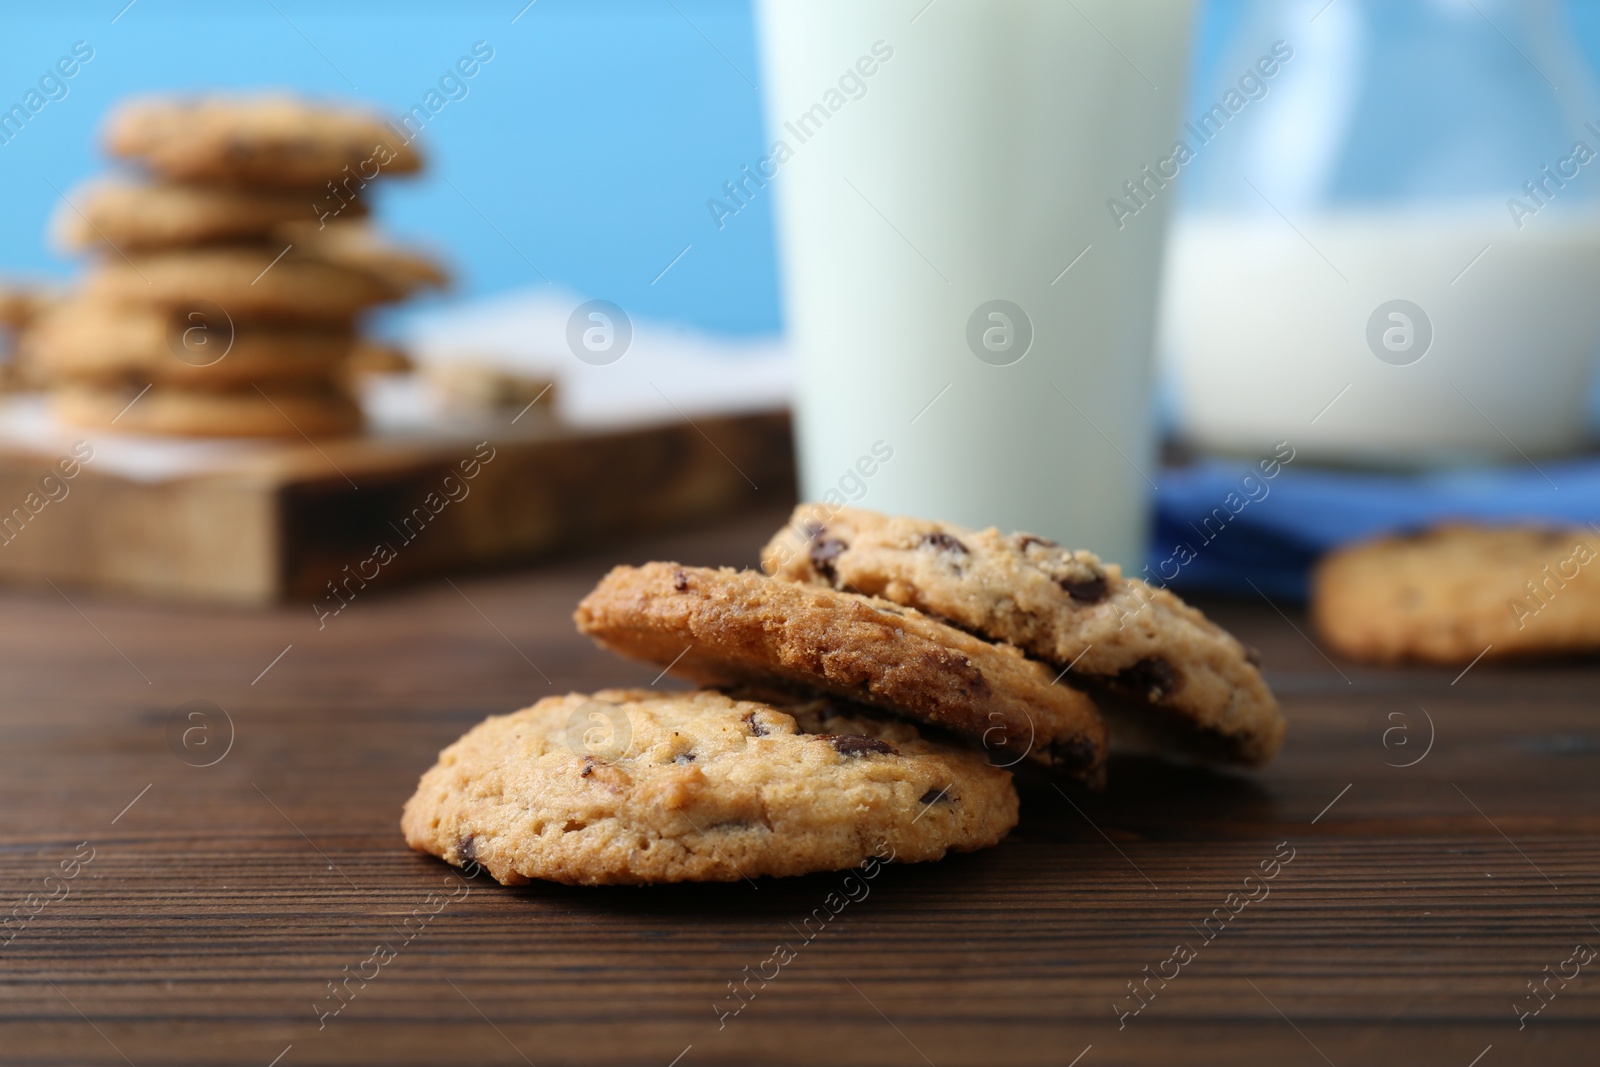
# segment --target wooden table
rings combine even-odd
[[[746,565],[782,515],[778,507],[705,529],[607,545],[527,571],[366,594],[319,632],[309,605],[264,612],[155,608],[48,590],[0,596],[4,648],[0,740],[4,900],[39,910],[0,952],[0,1063],[52,1064],[673,1064],[1337,1064],[1594,1064],[1600,1025],[1600,960],[1570,978],[1575,944],[1600,945],[1600,669],[1591,661],[1530,668],[1371,670],[1329,661],[1306,640],[1302,618],[1259,602],[1207,604],[1214,616],[1260,648],[1293,727],[1284,754],[1260,774],[1211,774],[1129,757],[1114,761],[1104,795],[1029,787],[1020,828],[996,850],[886,871],[807,942],[801,927],[843,876],[640,890],[458,884],[441,863],[407,852],[396,827],[400,806],[438,749],[482,718],[554,692],[650,681],[654,671],[605,656],[571,629],[572,605],[613,562],[664,558]],[[761,968],[781,941],[797,955],[734,1016],[728,985]],[[226,709],[176,724],[173,710],[197,699]],[[326,983],[357,973],[352,997],[333,1001]],[[1139,1014],[1128,985],[1153,973]],[[1543,1000],[1528,993],[1529,980],[1549,980]]]

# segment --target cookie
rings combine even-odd
[[[101,302],[174,308],[202,301],[213,303],[234,320],[258,319],[346,323],[368,307],[398,299],[393,286],[368,272],[270,246],[217,246],[141,253],[105,259],[85,278],[84,294]]]
[[[1333,552],[1322,559],[1313,573],[1310,611],[1316,631],[1329,648],[1350,659],[1379,663],[1414,661],[1463,666],[1477,659],[1600,651],[1600,533],[1591,528],[1494,527],[1462,523],[1439,526],[1425,532],[1377,538]]]
[[[355,432],[361,425],[361,410],[352,400],[333,392],[249,391],[234,393],[201,392],[153,386],[141,396],[138,388],[115,389],[68,385],[52,392],[52,409],[62,421],[87,428],[110,429],[122,432],[181,436],[290,438],[338,436]]]
[[[988,765],[980,753],[924,739],[908,724],[830,709],[824,701],[784,710],[711,692],[667,693],[651,690],[609,690],[547,698],[519,712],[489,718],[443,751],[404,808],[400,825],[410,847],[461,867],[476,862],[504,885],[539,879],[586,885],[736,880],[844,869],[875,861],[920,862],[995,844],[1017,823],[1018,800],[1007,772]]]
[[[554,411],[559,389],[551,377],[472,359],[434,360],[424,365],[422,375],[447,410],[466,413],[491,411],[502,408],[521,413],[517,421],[526,425],[536,424]],[[540,401],[536,410],[531,406]]]
[[[821,505],[802,505],[763,551],[763,570],[781,579],[884,598],[993,640],[1009,642],[1061,672],[1070,668],[1069,680],[1107,695],[1115,731],[1133,740],[1214,761],[1261,765],[1277,751],[1285,731],[1284,719],[1249,650],[1172,593],[1123,576],[1117,566],[1030,534],[970,530],[949,524]]]
[[[342,363],[340,369],[340,380],[348,391],[356,393],[369,381],[395,376],[415,373],[416,365],[409,355],[398,346],[368,339],[362,339],[355,344],[348,357]]]
[[[421,169],[422,159],[415,147],[379,118],[362,111],[324,105],[289,96],[217,97],[150,97],[123,103],[110,117],[104,131],[105,146],[113,156],[135,162],[154,174],[171,181],[316,190],[320,194],[331,181],[352,194],[379,175],[411,174]]]
[[[324,226],[313,223],[298,223],[281,227],[277,232],[301,254],[339,266],[371,274],[389,286],[397,300],[427,289],[442,290],[449,287],[452,278],[443,264],[425,251],[391,242],[367,224],[341,222]]]
[[[614,568],[580,604],[574,616],[579,629],[618,654],[661,664],[677,676],[712,686],[777,686],[822,691],[940,727],[1001,753],[999,762],[1009,764],[1025,758],[1062,769],[1095,785],[1102,781],[1106,734],[1102,716],[1088,696],[1053,682],[1053,672],[1009,646],[992,644],[888,601],[771,579],[754,572],[691,567],[661,562]]]
[[[266,387],[282,384],[309,384],[327,380],[356,346],[349,328],[231,321],[196,309],[123,306],[78,299],[63,303],[41,316],[22,338],[19,347],[31,367],[50,379],[107,384],[152,383],[198,390],[248,389],[254,381]]]
[[[23,330],[48,309],[62,299],[62,293],[50,283],[40,282],[14,281],[0,278],[0,327],[9,330]]]
[[[56,211],[51,228],[56,243],[68,251],[115,248],[125,252],[243,240],[264,242],[287,224],[309,221],[314,230],[318,198],[309,193],[178,184],[152,184],[123,181],[100,181],[74,192]],[[366,206],[358,202],[349,208],[352,214],[365,214]]]

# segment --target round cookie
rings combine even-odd
[[[674,674],[705,685],[794,688],[829,693],[953,731],[971,741],[1005,753],[999,761],[1008,765],[1025,758],[1064,770],[1096,786],[1103,780],[1106,733],[1104,721],[1089,696],[1053,682],[1053,673],[1008,645],[992,644],[891,602],[768,578],[754,572],[691,567],[657,561],[640,567],[617,567],[580,603],[574,617],[580,630],[620,655],[662,664]]]
[[[236,393],[200,392],[153,386],[140,397],[137,387],[122,390],[69,385],[52,392],[52,409],[63,421],[83,427],[162,435],[208,437],[269,437],[274,438],[329,437],[353,433],[361,427],[361,410],[352,400],[333,392],[272,392],[266,395],[254,389]]]
[[[352,332],[343,326],[309,328],[273,323],[214,321],[204,311],[112,304],[80,299],[68,301],[43,314],[21,339],[20,348],[31,367],[51,379],[107,384],[132,381],[207,391],[247,389],[255,381],[267,387],[278,384],[309,384],[328,380],[356,345]]]
[[[41,315],[62,299],[62,292],[51,283],[40,281],[23,281],[0,278],[0,328],[11,330],[25,330]]]
[[[309,193],[178,184],[148,184],[106,179],[76,191],[57,209],[51,227],[56,244],[68,250],[113,248],[128,251],[207,244],[224,241],[263,240],[287,224],[315,219],[318,198]],[[366,214],[365,203],[356,202],[348,210],[357,215]]]
[[[784,710],[711,692],[665,693],[652,690],[610,690],[548,698],[527,709],[486,720],[442,752],[404,808],[400,825],[409,846],[461,867],[476,862],[504,885],[539,879],[585,885],[734,880],[844,869],[875,861],[920,862],[996,844],[1017,823],[1018,801],[1008,773],[985,763],[982,754],[921,738],[909,724],[833,711],[823,702]]]
[[[171,308],[202,301],[214,303],[236,321],[251,319],[276,319],[346,324],[366,308],[398,298],[393,286],[366,271],[330,263],[316,257],[269,246],[218,246],[134,254],[129,258],[105,259],[85,280],[85,295],[108,303],[133,304]]]
[[[402,299],[424,289],[444,290],[450,286],[452,276],[439,261],[424,251],[389,241],[372,227],[362,223],[335,223],[324,226],[299,222],[279,228],[278,232],[286,241],[292,241],[297,252],[335,265],[365,272],[378,278],[390,287],[396,299]]]
[[[778,578],[880,597],[916,609],[993,640],[1006,641],[1111,697],[1114,733],[1147,745],[1223,762],[1261,765],[1277,751],[1287,726],[1248,649],[1172,593],[1123,576],[1117,566],[1029,534],[1002,534],[995,528],[973,531],[949,524],[815,504],[798,506],[790,522],[763,550],[763,569]]]
[[[1464,666],[1481,655],[1491,658],[1600,651],[1600,534],[1589,528],[1492,527],[1460,523],[1440,526],[1421,533],[1380,537],[1332,552],[1321,560],[1313,573],[1310,611],[1318,635],[1337,653],[1356,660],[1380,663],[1415,661]]]
[[[107,122],[104,133],[106,147],[112,156],[137,162],[151,172],[168,180],[323,191],[327,183],[355,183],[355,189],[381,175],[415,173],[423,163],[415,147],[379,118],[362,111],[321,105],[287,95],[248,97],[151,97],[133,100],[119,106]]]

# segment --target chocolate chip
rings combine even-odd
[[[1253,666],[1260,668],[1262,665],[1262,658],[1260,650],[1250,645],[1244,645],[1244,655],[1247,662]]]
[[[742,721],[749,727],[752,735],[758,737],[767,736],[769,732],[762,723],[757,720],[754,712],[748,712],[742,717]]]
[[[680,569],[675,572],[673,583],[674,589],[679,592],[687,591],[689,584],[689,578],[685,571]]]
[[[820,538],[813,542],[810,549],[809,556],[813,568],[822,576],[831,582],[836,581],[837,575],[833,561],[847,549],[847,543],[833,538]]]
[[[594,763],[593,758],[585,755],[583,768],[580,772],[580,777],[586,778],[592,775],[594,768]]]
[[[1035,544],[1050,548],[1055,548],[1060,547],[1056,542],[1029,534],[1023,534],[1019,536],[1017,544],[1018,549],[1025,552],[1028,547]]]
[[[1180,683],[1179,675],[1169,662],[1160,657],[1146,657],[1115,675],[1117,684],[1152,702],[1158,702],[1178,688]]]
[[[954,798],[950,794],[951,786],[947,786],[937,789],[930,787],[919,799],[919,803],[930,805],[936,802],[953,802]]]
[[[966,555],[970,552],[963,543],[954,537],[942,531],[937,531],[924,534],[919,543],[925,547],[931,547],[938,550],[954,554]]]
[[[470,835],[457,842],[457,856],[463,866],[477,861],[475,835]]]
[[[886,742],[869,736],[853,734],[840,735],[818,734],[818,739],[825,740],[832,744],[836,751],[845,756],[857,756],[869,754],[895,754],[893,747]]]
[[[1068,577],[1058,579],[1058,583],[1069,595],[1073,600],[1085,603],[1094,603],[1104,599],[1109,592],[1109,584],[1105,573],[1094,572],[1088,578]]]
[[[1046,746],[1046,753],[1052,765],[1070,770],[1081,770],[1093,767],[1097,763],[1100,753],[1096,746],[1089,740],[1081,737],[1073,737],[1067,739],[1056,741]]]

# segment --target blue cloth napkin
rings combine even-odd
[[[1586,524],[1600,521],[1600,456],[1573,459],[1413,474],[1376,473],[1312,467],[1302,459],[1285,464],[1208,459],[1160,471],[1148,569],[1139,576],[1185,590],[1304,599],[1311,565],[1319,555],[1341,544],[1391,531],[1416,529],[1454,518],[1500,523]]]

